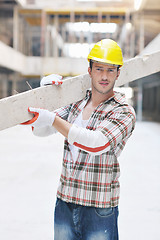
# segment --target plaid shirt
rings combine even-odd
[[[119,188],[120,190],[119,180],[120,170],[117,158],[119,156],[125,145],[127,140],[131,135],[135,125],[135,113],[133,109],[125,100],[124,95],[115,92],[114,96],[101,104],[97,107],[90,118],[86,128],[92,132],[95,131],[99,131],[106,136],[106,147],[109,143],[110,148],[99,154],[93,154],[89,151],[83,150],[83,147],[80,147],[76,162],[73,161],[69,141],[65,138],[64,147],[64,151],[62,171],[59,186],[57,192],[57,197],[67,202],[71,202],[75,204],[79,204],[84,206],[88,206],[104,208],[117,206],[119,201]],[[56,110],[57,115],[71,123],[73,123],[91,97],[91,91],[88,90],[85,98],[78,102]]]

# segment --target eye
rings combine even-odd
[[[100,68],[96,68],[97,71],[102,71],[102,69]]]
[[[116,69],[112,68],[114,69],[110,68],[112,69],[108,69],[108,72],[111,73],[115,73]]]

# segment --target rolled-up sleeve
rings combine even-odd
[[[68,136],[68,140],[70,144],[74,145],[87,152],[94,155],[98,155],[111,150],[112,149],[116,148],[116,146],[120,143],[124,142],[131,134],[134,128],[135,124],[135,114],[133,109],[128,110],[130,111],[118,111],[110,113],[100,124],[95,131],[91,130],[82,128],[75,125],[73,125],[70,129]]]
[[[111,149],[117,148],[116,147],[117,145],[123,141],[129,138],[133,131],[135,126],[135,113],[133,108],[131,106],[128,110],[128,108],[124,108],[123,111],[121,109],[117,109],[115,112],[111,112],[106,120],[105,120],[98,126],[97,130],[101,131],[106,137],[108,140],[110,144]]]

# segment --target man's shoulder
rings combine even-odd
[[[114,96],[113,97],[116,102],[123,105],[124,104],[128,104],[126,98],[125,94],[123,93],[114,91]]]
[[[115,92],[114,99],[114,100],[116,103],[114,110],[114,111],[119,112],[129,112],[135,116],[135,111],[133,107],[126,98],[125,95],[125,94],[119,92]]]

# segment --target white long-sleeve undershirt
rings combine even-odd
[[[95,155],[99,155],[110,150],[110,146],[109,141],[108,141],[106,136],[101,132],[97,130],[98,131],[95,131],[83,128],[73,124],[69,131],[68,137],[68,141],[70,144],[75,146],[91,154]]]

